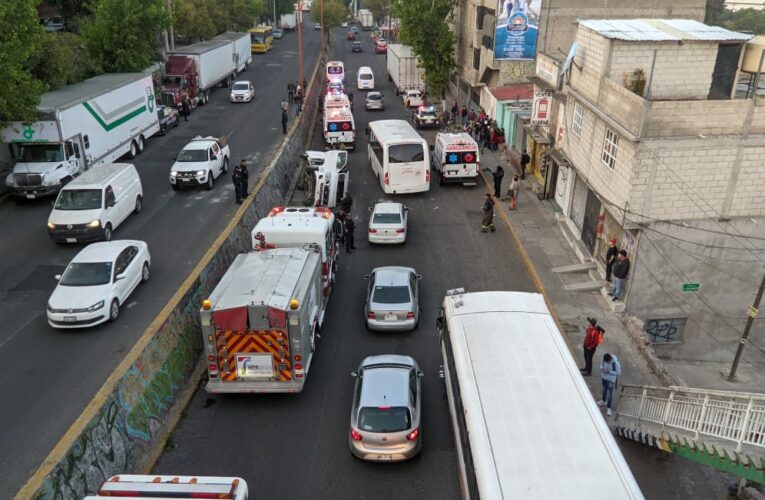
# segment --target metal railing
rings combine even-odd
[[[760,451],[765,451],[765,395],[727,391],[716,391],[678,387],[661,387],[630,385],[626,384],[622,386],[617,417],[629,417],[638,421],[661,426],[663,429],[679,431],[696,440],[703,440],[706,436],[735,444],[735,452],[740,453],[745,445],[753,446]]]

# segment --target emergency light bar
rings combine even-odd
[[[220,478],[220,482],[209,482],[211,478],[201,478],[205,483],[194,477],[188,478],[188,482],[181,482],[179,477],[175,477],[168,481],[162,481],[162,477],[158,476],[151,481],[140,481],[122,480],[118,475],[104,482],[97,494],[103,497],[142,497],[165,498],[234,499],[241,480],[237,478]],[[246,490],[246,482],[243,486]]]

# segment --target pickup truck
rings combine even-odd
[[[169,178],[172,189],[177,191],[182,186],[204,186],[208,191],[213,188],[215,179],[227,172],[230,158],[230,150],[225,137],[217,138],[210,136],[205,137],[197,136],[182,149],[171,169]]]

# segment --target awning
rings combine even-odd
[[[548,148],[546,152],[551,159],[560,166],[571,167],[571,164],[563,152],[557,149],[552,148]]]
[[[551,140],[547,134],[538,129],[538,127],[533,125],[525,124],[523,128],[532,138],[536,143],[541,144],[547,144],[551,143]]]

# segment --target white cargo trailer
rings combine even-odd
[[[227,41],[232,43],[232,58],[236,73],[246,71],[252,60],[251,44],[251,40],[249,32],[245,33],[237,32],[225,32],[213,38],[215,40]]]
[[[357,16],[363,30],[371,30],[374,25],[374,18],[373,14],[370,10],[366,9],[359,9],[357,15]]]
[[[417,57],[412,48],[408,45],[396,44],[390,44],[387,48],[387,69],[389,80],[394,82],[397,96],[407,89],[417,89],[423,91],[425,86],[423,76],[423,72],[419,67]]]
[[[286,31],[290,31],[295,30],[297,25],[298,19],[298,12],[292,12],[290,13],[282,14],[280,17],[280,25],[282,29]]]
[[[10,143],[15,155],[16,163],[11,174],[6,177],[6,184],[17,199],[32,199],[57,193],[63,185],[87,169],[105,163],[110,163],[127,154],[132,158],[144,149],[146,140],[159,131],[152,76],[144,73],[124,73],[120,74],[105,74],[43,94],[38,108],[39,121],[29,124],[15,122],[3,131],[3,141]]]
[[[209,100],[210,90],[218,84],[228,87],[233,81],[235,73],[235,68],[232,56],[233,50],[231,41],[221,40],[208,40],[174,50],[168,53],[168,61],[166,65],[183,58],[194,61],[198,75],[198,98],[205,103]]]

